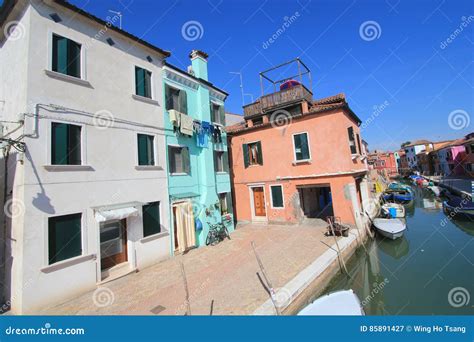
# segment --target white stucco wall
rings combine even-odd
[[[169,231],[165,144],[163,128],[162,88],[161,69],[163,56],[109,30],[98,40],[91,40],[103,27],[59,7],[52,8],[44,5],[35,5],[21,20],[28,34],[21,40],[5,44],[0,51],[0,59],[6,87],[11,87],[15,78],[22,88],[3,92],[2,97],[7,98],[9,120],[13,119],[23,112],[32,113],[25,117],[25,127],[22,133],[33,135],[24,139],[27,149],[23,164],[17,163],[14,192],[25,204],[25,214],[13,222],[14,249],[11,287],[18,293],[12,299],[13,313],[28,313],[64,300],[77,293],[94,288],[100,280],[99,224],[95,221],[93,207],[138,201],[143,203],[160,201],[162,228]],[[65,262],[63,267],[48,267],[48,252],[47,243],[48,217],[76,213],[83,213],[82,228],[83,255],[72,262]],[[82,125],[82,161],[89,169],[50,171],[50,129],[53,121]],[[128,258],[131,268],[140,269],[170,255],[171,245],[169,234],[163,233],[153,238],[143,239],[141,208],[140,217],[127,218]],[[82,77],[85,82],[79,84],[48,75],[51,63],[51,38],[53,32],[82,44]],[[137,170],[137,132],[155,136],[155,160],[162,169]],[[135,91],[135,64],[152,72],[153,104],[132,98]],[[115,122],[104,127],[97,126],[97,119],[93,117],[96,112],[112,116]],[[38,109],[37,104],[56,104],[68,109],[58,110],[42,106]],[[49,13],[58,13],[63,20],[57,24],[49,17]],[[112,37],[116,44],[110,47],[105,41],[107,37]],[[18,68],[23,69],[21,83],[18,79]],[[32,112],[39,114],[37,126]],[[152,56],[153,62],[148,62],[146,56]],[[15,67],[5,69],[6,63]]]

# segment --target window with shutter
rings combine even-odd
[[[190,174],[190,158],[189,151],[188,147],[172,146],[168,146],[169,166],[169,170],[170,174]]]
[[[305,133],[301,133],[293,135],[294,148],[295,160],[298,161],[305,161],[311,159],[310,152],[308,139],[308,135],[305,131]]]
[[[351,154],[357,154],[356,141],[355,143],[354,131],[353,127],[348,127],[348,135],[350,148]]]
[[[248,145],[243,143],[242,148],[244,160],[244,167],[246,168],[250,165],[249,150]]]
[[[81,44],[75,42],[71,40],[61,36],[54,34],[52,42],[52,71],[79,78],[81,77]]]
[[[137,134],[138,157],[138,165],[155,165],[154,158],[154,137],[149,135],[141,134]]]
[[[215,172],[228,172],[228,165],[226,165],[228,159],[227,158],[227,152],[221,151],[214,151],[215,168]]]
[[[142,68],[135,66],[135,83],[136,95],[144,97],[151,98],[151,72]]]
[[[272,205],[273,208],[284,208],[283,193],[282,185],[273,185],[271,186],[270,187],[271,191]]]
[[[184,114],[188,114],[187,101],[187,95],[186,91],[182,90],[179,90],[178,96],[179,100],[179,107],[178,111]]]
[[[81,222],[82,214],[74,214],[61,216],[51,217],[48,220],[48,256],[49,264],[51,264],[78,256],[82,255],[82,245]]]
[[[146,237],[152,235],[157,234],[161,232],[160,216],[160,202],[155,202],[142,206],[143,221],[143,236]]]
[[[51,161],[52,165],[81,165],[81,126],[73,125],[62,123],[53,122],[52,125],[51,148]]]
[[[255,142],[253,143],[245,144],[243,145],[244,153],[244,159],[246,167],[250,166],[251,165],[263,165],[263,160],[261,142]]]

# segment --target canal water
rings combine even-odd
[[[451,220],[443,213],[441,200],[437,199],[429,190],[412,186],[416,196],[411,205],[406,206],[406,214],[407,230],[403,238],[392,241],[379,236],[372,240],[368,239],[366,243],[367,252],[361,246],[347,264],[350,277],[340,274],[333,279],[324,293],[328,293],[344,289],[353,289],[359,297],[367,315],[474,315],[474,222],[470,220]]]

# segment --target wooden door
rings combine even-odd
[[[255,216],[266,216],[265,202],[264,193],[264,188],[262,187],[257,187],[252,189],[253,193],[254,211]]]
[[[123,220],[108,221],[101,224],[100,229],[100,245],[101,267],[102,270],[107,269],[116,265],[127,261],[127,244],[126,223],[126,219],[121,219]]]

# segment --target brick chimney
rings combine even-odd
[[[190,54],[189,56],[191,60],[192,64],[192,69],[194,73],[195,77],[208,81],[208,75],[207,62],[208,54],[202,51],[198,50],[193,50]]]

